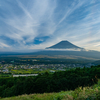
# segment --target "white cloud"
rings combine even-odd
[[[14,7],[16,6],[10,5],[9,4],[10,8],[9,16],[8,18],[6,14],[6,10],[7,12],[9,9],[8,5],[6,9],[4,9],[3,15],[7,17],[4,17],[1,16],[0,19],[1,20],[7,25],[5,28],[7,27],[5,34],[4,35],[2,31],[0,31],[0,35],[3,35],[19,43],[19,49],[23,48],[28,49],[43,49],[48,46],[50,46],[62,40],[67,40],[77,45],[82,47],[86,47],[87,49],[97,47],[99,48],[99,42],[97,41],[100,37],[100,28],[99,30],[100,24],[100,11],[98,10],[100,5],[100,4],[95,4],[94,0],[90,1],[84,0],[73,0],[73,2],[69,7],[66,2],[66,5],[65,10],[61,12],[59,12],[59,10],[61,6],[58,6],[58,1],[56,0],[42,0],[44,1],[38,0],[33,0],[35,1],[29,0],[27,4],[26,3],[21,1],[22,0],[17,0],[17,8]],[[32,44],[34,41],[34,39],[39,37],[39,41],[43,41],[44,40],[40,38],[42,37],[46,37],[45,36],[51,37],[41,44],[35,45],[34,43],[32,46],[31,42]],[[81,14],[75,15],[74,14],[75,11],[79,12],[77,11],[81,10]],[[13,9],[18,10],[19,13],[20,11],[20,15],[17,15],[14,11]],[[2,43],[6,43],[6,47],[8,46],[9,48],[9,44],[7,44],[7,40],[4,40],[6,41]],[[15,49],[17,49],[18,44],[17,46],[15,43]],[[4,44],[1,44],[2,47],[4,47]],[[93,44],[89,45],[91,41],[92,43]],[[31,43],[30,44],[30,45],[27,45],[27,43]]]
[[[6,47],[10,47],[10,46],[4,43],[1,43],[0,41],[0,47],[2,48]]]
[[[65,20],[69,15],[70,17],[70,14],[74,12],[74,11],[85,3],[86,2],[78,0],[78,2],[74,1],[71,6],[72,7],[67,7],[66,13],[65,14],[59,22],[58,24],[59,24]]]
[[[25,13],[30,19],[33,19],[30,13],[29,12],[19,0],[17,0],[17,1],[19,5]]]

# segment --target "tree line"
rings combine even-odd
[[[77,88],[78,87],[83,86],[81,87],[87,86],[91,86],[96,83],[97,83],[99,78],[100,78],[100,65],[98,66],[91,66],[91,68],[79,68],[63,71],[56,72],[52,74],[51,74],[47,72],[43,74],[39,74],[38,76],[34,77],[6,77],[0,78],[0,97],[6,97],[15,96],[23,94],[41,93],[47,92],[45,93],[52,92],[57,92],[69,90],[73,90]]]

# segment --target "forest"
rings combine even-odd
[[[41,93],[57,92],[70,90],[74,90],[78,87],[83,86],[81,87],[87,86],[91,86],[97,83],[99,78],[100,78],[100,65],[96,66],[91,66],[91,68],[81,68],[71,69],[69,70],[56,72],[51,74],[47,72],[46,72],[43,74],[39,74],[38,76],[24,77],[4,77],[0,78],[0,95],[1,99],[3,97],[8,97],[15,96],[23,94]]]
[[[75,59],[72,57],[74,59],[60,58],[52,58],[54,57],[50,58],[46,58],[44,55],[43,58],[37,58],[37,56],[35,57],[30,58],[29,56],[28,59],[26,55],[25,57],[27,58],[22,57],[24,58],[18,57],[11,57],[7,56],[9,57],[0,57],[0,60],[1,64],[15,64],[13,65],[17,64],[15,65],[28,64],[32,65],[35,64],[83,64],[84,65],[88,63],[93,63],[94,61],[95,60],[85,59],[78,58],[80,59]],[[32,61],[35,60],[37,61]]]

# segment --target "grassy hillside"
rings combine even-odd
[[[26,95],[28,94],[13,97],[5,98],[0,99],[3,100],[100,100],[100,81],[99,79],[98,84],[93,85],[95,86],[87,87],[83,87],[83,90],[82,87],[80,87],[76,89],[73,91],[64,91],[57,93],[50,93],[38,94],[34,94]]]

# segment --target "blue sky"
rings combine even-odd
[[[78,46],[91,50],[96,50],[100,51],[100,0],[0,0],[0,51],[31,51],[35,49],[45,49],[45,48],[55,44],[63,40],[66,40]]]

